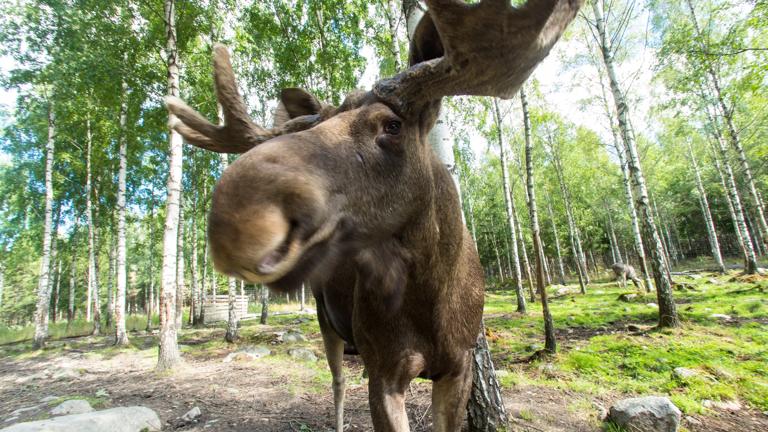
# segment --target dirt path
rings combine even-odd
[[[54,343],[60,347],[42,354],[4,357],[0,351],[0,428],[14,422],[42,418],[48,406],[24,412],[11,422],[5,422],[16,409],[40,405],[40,399],[47,396],[72,397],[87,397],[99,408],[118,406],[141,405],[154,409],[164,422],[164,430],[242,432],[248,431],[279,432],[323,432],[332,430],[333,414],[329,377],[317,376],[317,370],[325,370],[323,358],[315,366],[299,362],[263,359],[244,361],[222,362],[229,349],[204,351],[202,355],[185,355],[185,365],[171,375],[154,373],[156,338],[152,336],[132,334],[133,343],[146,349],[117,351],[109,347],[107,339],[90,337]],[[577,393],[536,386],[519,386],[505,392],[505,399],[515,431],[578,432],[599,431],[598,405],[608,406],[610,402],[591,399]],[[768,430],[768,425],[761,413],[741,412],[688,419],[683,423],[692,432],[718,431]],[[345,413],[349,431],[372,431],[367,401],[367,389],[364,381],[349,378]],[[431,430],[430,399],[430,383],[415,380],[408,395],[407,406],[413,432]],[[186,424],[177,419],[194,406],[201,408],[202,416],[196,424]],[[349,357],[345,365],[349,377],[359,377],[362,367],[356,358]],[[216,338],[216,331],[207,335]]]

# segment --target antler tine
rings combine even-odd
[[[172,118],[170,126],[184,137],[188,143],[207,150],[222,153],[243,153],[263,142],[282,134],[282,128],[265,129],[254,123],[248,114],[245,104],[238,90],[227,49],[224,45],[216,44],[213,50],[214,74],[216,93],[224,115],[224,124],[219,126],[213,124],[185,103],[181,99],[171,96],[166,97],[165,102],[170,113],[174,115],[177,119]]]
[[[495,96],[505,98],[514,96],[539,62],[545,58],[554,44],[574,17],[584,0],[530,0],[519,8],[512,7],[509,0],[483,0],[479,3],[469,4],[461,0],[426,0],[428,14],[423,17],[423,24],[436,30],[443,48],[442,56],[421,62],[391,78],[375,83],[374,93],[406,114],[426,103],[430,103],[444,96],[461,95]]]

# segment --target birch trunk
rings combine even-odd
[[[100,325],[100,316],[98,290],[96,260],[96,229],[94,220],[93,207],[92,161],[93,143],[90,116],[86,117],[86,185],[85,189],[86,201],[86,221],[88,234],[87,282],[88,302],[89,302],[87,311],[88,319],[94,317],[93,334],[98,336],[101,332]]]
[[[160,339],[157,369],[162,371],[174,368],[181,360],[177,339],[177,329],[175,325],[176,270],[177,262],[177,245],[179,214],[179,203],[181,192],[182,164],[182,138],[178,133],[171,129],[169,135],[170,160],[167,187],[168,194],[166,208],[166,216],[164,232],[162,274],[160,309]],[[166,50],[168,74],[168,95],[179,96],[177,54],[175,20],[175,7],[174,0],[165,0],[164,11],[167,46]],[[170,114],[168,123],[173,123],[176,119]]]
[[[701,177],[700,170],[692,148],[689,142],[689,154],[694,173],[694,177],[699,195],[699,201],[703,217],[706,225],[711,252],[716,265],[720,273],[725,273],[725,268],[721,252],[718,238],[711,213],[707,196]]]
[[[650,252],[657,291],[657,302],[659,306],[659,327],[676,327],[680,325],[672,292],[671,281],[667,276],[667,268],[663,256],[663,248],[650,206],[645,181],[633,136],[629,128],[628,112],[628,105],[620,88],[613,64],[613,54],[605,27],[601,10],[597,2],[593,2],[592,7],[594,12],[600,47],[616,109],[619,129],[627,151],[628,169],[638,193],[637,204],[649,235]]]
[[[711,147],[713,160],[720,180],[723,191],[723,195],[727,204],[727,205],[739,248],[742,254],[742,258],[746,256],[744,241],[742,237],[740,229],[736,221],[737,219],[734,206],[730,196],[729,189],[722,166],[720,162],[716,145],[712,144]]]
[[[184,255],[184,236],[185,232],[184,219],[184,214],[183,197],[180,197],[179,204],[179,221],[177,243],[176,287],[175,320],[177,331],[182,329],[183,325],[183,310],[186,288],[184,266],[185,268]]]
[[[71,324],[75,317],[75,301],[76,291],[75,287],[76,283],[76,255],[73,247],[71,259],[70,270],[70,282],[68,299],[67,320],[67,329],[70,329]],[[73,231],[72,239],[74,239],[74,233],[77,231]]]
[[[721,135],[716,134],[716,141],[721,161],[721,166],[726,182],[726,190],[729,196],[733,209],[734,224],[742,241],[742,247],[744,258],[744,263],[745,273],[750,274],[757,274],[757,263],[756,256],[753,245],[753,240],[749,230],[746,224],[745,214],[741,202],[732,168],[728,161],[727,148]]]
[[[238,338],[238,326],[239,328],[238,317],[236,311],[236,280],[230,276],[228,279],[228,315],[227,328],[225,336],[225,341],[232,343]],[[229,162],[226,154],[220,154],[221,158],[222,172],[227,169]],[[219,106],[219,123],[223,125],[223,114]]]
[[[518,236],[519,250],[520,251],[525,271],[529,289],[530,301],[535,303],[536,299],[534,288],[534,282],[526,247],[520,222],[514,201],[511,201],[512,213]]]
[[[51,293],[49,280],[50,276],[50,258],[52,238],[53,198],[53,170],[54,156],[55,122],[54,108],[52,102],[48,109],[48,137],[46,145],[45,158],[45,205],[42,253],[37,294],[37,301],[35,315],[35,330],[33,340],[34,348],[44,348],[48,335],[48,325],[50,298]]]
[[[196,207],[196,201],[193,205],[193,212],[191,220],[190,234],[191,250],[190,270],[191,274],[190,283],[191,281],[191,296],[189,316],[189,322],[193,325],[199,325],[199,310],[201,306],[198,302],[199,298],[198,289],[199,291],[198,274],[198,261],[197,232],[196,217],[195,213]]]
[[[605,108],[607,118],[610,125],[613,140],[613,144],[617,154],[622,174],[622,178],[626,202],[630,217],[635,249],[640,263],[641,270],[645,279],[645,284],[646,292],[651,292],[654,286],[652,280],[644,245],[635,203],[630,176],[625,156],[625,151],[620,142],[609,101],[607,96],[602,74],[599,73],[602,97]],[[629,256],[625,250],[624,258],[629,262]]]
[[[729,108],[722,93],[720,79],[711,62],[707,61],[706,67],[707,71],[711,78],[719,108],[724,119],[730,143],[738,157],[745,180],[750,193],[751,202],[759,230],[764,233],[768,233],[768,222],[766,221],[765,210],[763,206],[762,198],[757,188],[743,147],[741,144],[737,131],[733,121],[733,109]],[[702,33],[696,16],[694,7],[691,0],[686,0],[691,16],[691,17],[697,37],[697,41],[701,47],[702,51],[706,51]],[[762,238],[761,241],[766,242],[768,239]]]
[[[5,271],[4,267],[1,263],[0,266],[0,311],[2,308],[3,303],[4,287],[4,271]],[[59,272],[61,268],[60,260],[59,263]]]
[[[557,348],[554,330],[553,320],[548,305],[548,296],[544,282],[543,249],[541,241],[536,202],[535,187],[533,175],[533,166],[532,159],[533,145],[531,137],[531,128],[526,95],[522,88],[520,94],[523,115],[525,138],[525,155],[526,183],[528,195],[528,202],[536,263],[537,277],[536,276],[537,287],[541,300],[545,331],[545,344],[544,351],[551,354],[556,353]]]
[[[127,285],[126,252],[126,184],[127,162],[127,83],[122,81],[122,97],[119,121],[120,125],[119,156],[118,191],[117,200],[117,225],[116,276],[115,333],[114,345],[128,345],[129,341],[126,328],[125,317]]]
[[[587,277],[586,274],[586,265],[583,265],[579,246],[580,242],[574,218],[568,189],[564,179],[563,169],[560,160],[558,151],[554,147],[554,143],[550,142],[555,169],[561,191],[566,212],[566,218],[568,226],[569,238],[571,245],[571,251],[574,258],[574,262],[577,272],[581,293],[586,294]]]
[[[472,402],[468,404],[468,431],[473,432],[483,432],[504,431],[508,429],[509,420],[504,405],[500,387],[495,372],[489,347],[485,335],[484,325],[477,339],[472,355],[473,369],[473,377],[471,393]]]
[[[562,286],[566,284],[565,277],[565,273],[564,269],[558,232],[551,204],[548,200],[547,206],[555,244],[557,261],[557,267],[559,282]]]
[[[154,252],[154,219],[155,215],[154,210],[154,189],[151,190],[152,196],[150,200],[149,237],[149,251],[148,255],[149,279],[149,301],[147,313],[147,321],[145,331],[149,334],[152,330],[152,319],[154,311],[157,306],[155,299],[155,287]]]
[[[513,206],[513,198],[510,185],[510,177],[508,167],[508,158],[503,139],[502,120],[497,98],[493,98],[493,108],[494,118],[497,128],[498,134],[497,138],[500,151],[501,166],[502,172],[502,183],[505,202],[505,207],[511,240],[509,249],[511,253],[511,268],[515,286],[517,308],[517,312],[522,313],[526,313],[526,307],[525,298],[523,294],[522,279],[519,257],[519,253],[517,241],[517,233],[514,215],[512,210]]]
[[[611,215],[611,211],[609,209],[608,213],[608,217],[609,233],[611,241],[612,249],[616,249],[613,252],[613,259],[614,263],[620,262],[624,262],[615,233],[614,227]]]

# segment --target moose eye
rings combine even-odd
[[[386,122],[384,126],[384,131],[386,134],[393,135],[397,135],[400,133],[402,125],[400,121],[396,120],[389,120],[391,121]]]

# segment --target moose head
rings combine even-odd
[[[339,107],[326,106],[301,89],[284,89],[272,129],[254,124],[239,93],[226,48],[218,44],[213,51],[216,93],[224,115],[224,125],[213,125],[176,97],[165,100],[173,117],[172,127],[192,145],[217,152],[242,154],[223,174],[216,187],[210,208],[208,236],[213,261],[218,271],[252,282],[265,283],[275,290],[290,290],[309,278],[318,304],[319,319],[333,376],[338,428],[343,404],[340,340],[356,346],[369,370],[371,407],[375,430],[408,430],[403,403],[404,386],[419,374],[435,380],[433,399],[436,430],[454,430],[459,427],[471,380],[469,354],[479,330],[482,313],[482,271],[470,236],[462,225],[459,200],[451,177],[428,144],[427,135],[435,123],[443,96],[458,95],[512,97],[552,47],[576,13],[583,0],[532,0],[520,7],[512,7],[507,0],[485,0],[471,5],[459,0],[426,0],[428,11],[418,25],[411,42],[409,68],[391,78],[377,82],[372,90],[350,93]]]

